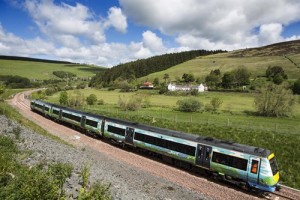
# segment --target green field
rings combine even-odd
[[[40,80],[53,79],[57,79],[59,78],[52,74],[53,71],[64,71],[76,74],[78,78],[79,77],[82,78],[86,78],[94,76],[97,71],[102,68],[85,65],[69,64],[58,64],[54,63],[36,62],[25,61],[7,60],[1,60],[0,58],[0,75],[17,75],[28,78],[31,80]]]
[[[196,77],[200,77],[204,81],[206,76],[210,73],[211,70],[220,69],[222,73],[230,71],[239,67],[244,67],[248,69],[251,74],[252,78],[265,75],[265,72],[268,66],[281,66],[284,70],[288,76],[288,78],[294,80],[300,78],[300,54],[294,54],[289,56],[297,65],[296,67],[293,63],[283,56],[270,56],[248,57],[231,57],[232,53],[223,53],[219,54],[200,57],[180,64],[163,71],[158,72],[150,74],[148,76],[140,78],[139,80],[143,81],[147,79],[152,80],[157,77],[163,82],[163,76],[167,73],[170,77],[170,81],[175,81],[177,77],[181,78],[184,73],[192,73]]]
[[[90,89],[79,90],[86,97],[91,94],[95,94],[97,98],[104,100],[105,105],[88,107],[95,111],[100,111],[114,113],[123,113],[117,106],[118,101],[120,97],[123,99],[128,99],[132,96],[139,94],[141,94],[147,97],[150,103],[150,107],[146,108],[142,108],[138,111],[134,112],[128,112],[129,115],[148,116],[155,118],[155,119],[160,118],[177,121],[178,122],[191,122],[199,125],[209,123],[221,126],[229,126],[239,128],[250,128],[254,130],[267,130],[288,134],[300,134],[300,106],[299,99],[296,103],[293,110],[293,117],[287,118],[267,118],[248,115],[245,113],[250,113],[255,111],[254,102],[254,94],[248,93],[235,93],[211,92],[201,93],[197,98],[204,105],[209,103],[212,98],[216,97],[220,98],[223,102],[217,113],[204,112],[192,113],[187,113],[176,111],[176,102],[179,100],[188,97],[176,96],[157,95],[157,91],[142,91],[127,93],[122,93],[117,90],[113,91]],[[48,101],[58,104],[59,100],[59,93],[57,93],[52,96],[48,97]],[[71,96],[74,91],[68,91]]]

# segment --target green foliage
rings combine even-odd
[[[57,90],[57,89],[53,87],[50,87],[45,90],[45,95],[47,96],[51,96],[58,91]]]
[[[238,85],[236,86],[249,85],[250,83],[250,74],[248,70],[246,69],[248,68],[242,67],[237,68],[239,69],[233,70],[233,71],[235,83]]]
[[[159,86],[160,82],[159,83],[159,78],[157,77],[155,77],[153,81],[153,85],[156,87]]]
[[[232,87],[234,83],[234,74],[231,72],[227,72],[223,75],[222,80],[222,85],[224,88],[228,88],[227,89]]]
[[[266,71],[266,76],[276,84],[280,84],[284,81],[283,80],[288,78],[286,73],[285,72],[282,67],[278,66],[271,67],[269,66]]]
[[[104,105],[104,100],[103,99],[99,99],[97,103],[97,105]]]
[[[32,93],[31,94],[31,98],[34,99],[42,99],[40,100],[45,99],[46,99],[46,95],[44,91],[40,90],[37,91]]]
[[[5,75],[7,76],[1,75],[0,77],[0,81],[3,81],[6,87],[11,88],[27,88],[31,87],[31,84],[29,79],[24,77],[19,76]]]
[[[85,89],[86,85],[84,82],[79,83],[76,87],[76,89]]]
[[[102,73],[97,74],[96,77],[91,80],[91,86],[95,86],[100,84],[105,85],[109,85],[118,78],[121,77],[125,80],[129,80],[133,77],[138,78],[142,77],[154,72],[162,71],[178,64],[200,56],[223,52],[221,51],[216,51],[194,50],[191,51],[183,52],[166,54],[152,57],[147,59],[141,59],[131,62],[122,64],[115,66],[108,70]],[[164,76],[165,82],[168,78]]]
[[[165,84],[169,78],[169,74],[165,73],[163,76],[163,79],[165,80]]]
[[[94,94],[90,94],[86,99],[87,104],[90,105],[94,105],[97,101],[97,96]]]
[[[85,189],[87,189],[89,182],[90,169],[89,165],[85,164],[81,170],[80,177],[81,175],[82,181],[82,187]]]
[[[20,138],[21,133],[21,129],[20,126],[16,126],[18,127],[13,128],[13,134],[14,134],[16,139],[19,140]]]
[[[0,82],[0,101],[3,100],[3,94],[4,94],[6,89],[4,85]]]
[[[62,79],[67,79],[65,78],[71,79],[77,76],[76,75],[76,74],[70,72],[62,71],[55,71],[51,72],[54,73],[52,74]]]
[[[84,94],[78,90],[76,90],[72,93],[71,94],[69,98],[69,102],[68,106],[73,107],[80,107],[84,105],[85,99]]]
[[[283,116],[287,116],[291,115],[292,111],[292,107],[294,104],[294,98],[291,90],[286,87],[287,86],[281,85],[276,85],[272,84],[274,85],[269,85],[268,87],[264,88],[261,89],[259,94],[256,96],[255,101],[255,105],[257,109],[258,114],[265,116],[274,116],[278,117]]]
[[[92,199],[99,200],[111,200],[112,198],[111,199],[110,189],[110,185],[106,185],[99,182],[94,183],[90,189],[86,189],[82,188],[80,189],[80,193],[78,197],[78,200],[94,200]]]
[[[221,71],[218,69],[214,70],[211,70],[210,74],[209,75],[205,77],[205,81],[208,86],[214,88],[218,86],[220,84],[221,80]]]
[[[67,91],[63,91],[60,93],[59,102],[61,105],[68,105],[69,101],[69,99]]]
[[[182,77],[183,81],[186,83],[194,82],[195,80],[195,79],[194,75],[190,73],[188,74],[184,73]]]
[[[64,194],[63,186],[67,178],[71,177],[72,169],[73,171],[73,166],[70,164],[59,163],[55,163],[48,166],[48,171],[49,175],[54,178],[55,183],[59,186],[59,197],[63,196]]]
[[[199,111],[202,105],[196,98],[188,98],[186,99],[178,100],[177,102],[178,110],[185,112],[195,112]]]
[[[292,87],[293,93],[296,94],[300,94],[300,78],[295,82],[294,83]]]
[[[221,106],[223,102],[220,98],[216,97],[214,97],[210,102],[211,105],[214,111],[215,111]]]
[[[120,96],[119,95],[119,99],[118,103],[119,107],[123,110],[135,111],[141,108],[142,106],[143,101],[145,97],[141,95],[136,94],[138,95],[133,95],[128,99],[123,98]],[[146,103],[148,104],[147,101]]]

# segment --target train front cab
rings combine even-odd
[[[279,181],[279,172],[277,162],[274,153],[271,153],[268,157],[259,159],[256,157],[250,158],[250,168],[248,172],[248,183],[250,187],[269,192],[274,192],[279,185],[278,183]]]

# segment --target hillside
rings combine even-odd
[[[296,79],[300,77],[300,40],[296,40],[287,42],[269,45],[264,47],[246,49],[206,56],[202,56],[177,65],[162,71],[150,74],[139,79],[142,81],[147,79],[152,80],[157,77],[162,80],[165,73],[169,74],[170,80],[174,80],[178,77],[181,77],[185,73],[193,73],[195,77],[199,77],[203,80],[209,74],[211,70],[220,69],[222,73],[235,69],[239,67],[245,67],[252,73],[252,77],[259,76],[263,76],[268,66],[280,66],[284,69],[287,74],[289,79]]]
[[[53,75],[53,71],[64,71],[76,74],[79,78],[85,78],[94,76],[96,73],[106,69],[101,67],[93,66],[76,64],[68,62],[60,61],[45,60],[19,57],[0,56],[0,75],[17,75],[31,79],[45,80],[48,79],[55,79],[59,78]]]

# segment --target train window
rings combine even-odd
[[[64,117],[75,121],[80,122],[81,118],[82,117],[77,116],[67,113],[63,112],[62,115]]]
[[[45,109],[48,113],[49,110],[49,107],[45,107]]]
[[[91,120],[87,119],[86,118],[86,123],[85,121],[86,125],[91,126],[97,128],[98,122],[96,121]]]
[[[115,126],[108,125],[107,131],[118,135],[125,136],[125,129],[124,129],[117,127],[113,127]]]
[[[195,155],[195,152],[196,148],[192,146],[190,146],[175,142],[159,138],[147,135],[137,132],[135,132],[135,135],[134,139],[140,141],[150,144],[168,149],[185,154],[193,156]]]
[[[202,157],[202,147],[200,145],[198,153],[198,158],[201,159]]]
[[[239,169],[245,171],[247,170],[247,160],[245,159],[232,156],[216,152],[213,152],[212,161],[220,164],[228,166]]]
[[[58,110],[54,110],[53,108],[53,114],[58,115],[59,115],[59,111]]]
[[[205,160],[209,160],[210,152],[210,148],[207,147],[206,150]]]
[[[257,174],[258,168],[258,161],[256,160],[252,160],[251,169],[251,173],[256,174]]]

